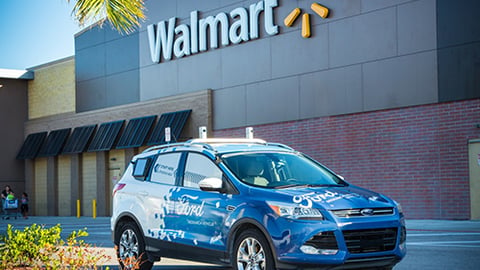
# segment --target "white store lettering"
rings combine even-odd
[[[206,51],[210,48],[214,49],[218,48],[219,37],[222,46],[226,46],[259,38],[259,19],[262,12],[264,13],[264,24],[265,32],[269,35],[274,35],[278,34],[278,26],[275,25],[273,16],[274,8],[278,6],[277,0],[262,0],[255,4],[250,5],[248,9],[240,7],[232,10],[229,14],[222,12],[214,16],[209,16],[199,20],[198,11],[192,11],[190,14],[190,25],[184,24],[176,26],[176,17],[173,17],[168,20],[168,26],[166,21],[161,21],[156,24],[147,25],[147,31],[150,49],[151,60],[156,63],[160,63],[162,56],[165,61],[172,60],[172,52],[176,58],[178,58]],[[234,23],[229,25],[230,18]],[[210,37],[208,44],[207,43],[207,37]]]

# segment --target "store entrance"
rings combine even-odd
[[[469,141],[469,166],[470,188],[470,192],[471,214],[471,220],[480,220],[480,139],[476,139],[478,140],[473,140]]]

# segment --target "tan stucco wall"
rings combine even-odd
[[[97,176],[96,171],[97,173],[96,158],[96,153],[85,153],[81,156],[83,157],[82,168],[82,172],[83,180],[82,184],[83,190],[83,197],[81,202],[82,204],[82,211],[81,216],[93,216],[92,200],[97,199]]]
[[[67,155],[62,155],[58,157],[58,166],[57,170],[58,178],[58,188],[57,186],[58,194],[58,216],[69,216],[77,214],[75,213],[71,213],[71,207],[74,202],[71,198],[71,156]]]
[[[34,119],[42,117],[67,113],[75,111],[75,64],[73,56],[55,62],[33,68],[35,73],[35,79],[28,82],[28,108],[29,119]]]
[[[47,190],[47,158],[37,158],[35,161],[34,173],[35,177],[35,183],[34,192],[33,196],[35,197],[34,213],[40,216],[44,216],[48,214],[47,199],[48,201]]]

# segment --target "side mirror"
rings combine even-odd
[[[221,179],[217,178],[205,178],[199,182],[199,186],[202,191],[216,191],[221,192],[223,189],[223,182]]]

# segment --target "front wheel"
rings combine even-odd
[[[143,237],[140,232],[139,228],[133,223],[129,222],[122,225],[119,232],[116,237],[115,241],[117,258],[120,264],[121,269],[128,270],[138,269],[143,270],[149,270],[153,267],[153,262],[149,261],[147,255],[145,251],[145,243]]]
[[[252,229],[248,229],[240,234],[236,241],[235,240],[233,255],[234,255],[233,266],[233,270],[275,270],[274,262],[271,250],[266,239],[259,231]]]

